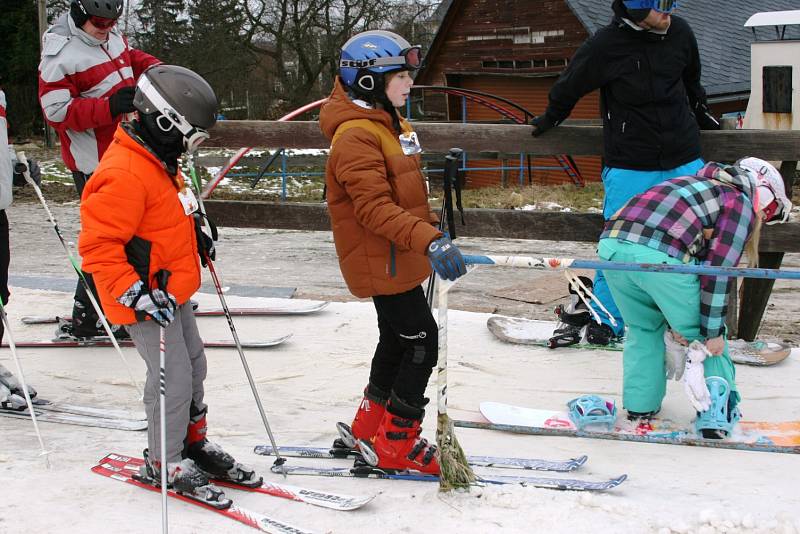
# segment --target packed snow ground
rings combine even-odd
[[[440,494],[431,483],[295,477],[289,483],[348,494],[379,493],[374,501],[357,512],[335,512],[267,496],[230,491],[240,505],[318,532],[373,532],[402,533],[444,531],[467,533],[506,532],[768,532],[785,533],[800,532],[800,494],[796,491],[800,462],[799,456],[579,439],[524,436],[457,428],[457,436],[468,453],[530,457],[565,458],[587,453],[591,460],[572,476],[598,479],[626,473],[631,477],[620,487],[605,494],[585,494],[507,486],[479,488],[463,493]],[[160,528],[160,496],[92,474],[88,469],[109,451],[137,456],[145,444],[145,434],[41,423],[51,468],[46,467],[29,421],[1,418],[4,446],[0,455],[0,472],[6,488],[0,532],[157,532]],[[368,302],[333,303],[321,313],[305,316],[237,319],[241,339],[260,339],[292,331],[292,340],[274,349],[246,352],[278,443],[326,445],[333,439],[335,421],[349,421],[360,398],[376,337],[374,310]],[[621,372],[618,352],[555,351],[502,344],[484,327],[488,314],[450,311],[450,405],[454,416],[475,417],[479,401],[489,400],[552,408],[581,393],[595,393],[619,399]],[[75,403],[96,404],[136,410],[140,404],[114,349],[88,348],[84,349],[19,349],[28,379],[45,398]],[[268,471],[273,459],[252,454],[252,447],[267,440],[235,350],[210,349],[206,397],[209,407],[209,437],[274,481],[282,478]],[[800,419],[800,405],[796,389],[800,364],[796,353],[777,368],[738,368],[746,418],[772,420]],[[16,339],[37,339],[51,336],[52,325],[24,326],[18,320],[21,315],[60,313],[70,296],[66,293],[15,288],[11,319]],[[170,502],[171,532],[250,532],[250,528],[188,505]],[[672,383],[664,411],[688,419],[692,414],[681,389]],[[202,334],[212,340],[230,336],[224,318],[199,318]],[[134,349],[123,349],[137,376],[144,377],[144,366]],[[231,305],[257,305],[265,299],[231,297]],[[432,438],[436,411],[429,410],[424,434]],[[200,304],[215,305],[216,296],[199,294]],[[322,460],[289,459],[292,464],[316,464]],[[8,350],[3,350],[0,362],[12,368]],[[435,398],[435,388],[429,387],[428,396]]]
[[[567,438],[534,437],[458,428],[457,436],[468,453],[561,459],[588,453],[590,461],[570,476],[599,480],[627,472],[630,480],[606,494],[584,494],[508,486],[475,488],[468,493],[439,494],[433,483],[294,477],[288,483],[342,493],[379,495],[359,512],[337,512],[263,495],[228,492],[241,505],[319,533],[408,533],[445,531],[472,534],[496,532],[686,533],[741,532],[800,533],[799,456]],[[225,284],[231,286],[229,304],[256,305],[264,300],[233,296],[243,288],[297,287],[296,297],[337,300],[321,313],[299,317],[243,318],[235,320],[241,339],[263,339],[292,331],[293,337],[280,347],[246,352],[278,443],[327,446],[335,436],[334,423],[351,420],[367,377],[377,335],[373,305],[353,300],[340,280],[330,233],[221,228],[217,262]],[[564,292],[565,282],[554,274],[543,284],[525,286],[546,273],[485,269],[472,274],[451,291],[449,316],[450,406],[453,417],[476,417],[479,403],[488,400],[557,410],[577,394],[594,393],[620,400],[621,376],[620,352],[558,351],[499,343],[486,328],[487,311],[536,318],[552,317],[552,300],[533,305],[513,298]],[[147,533],[160,531],[160,496],[92,474],[89,468],[110,451],[137,456],[145,446],[146,434],[41,423],[51,468],[45,467],[30,421],[0,418],[0,479],[5,487],[0,532],[86,532]],[[28,380],[48,399],[140,410],[139,400],[114,349],[19,349]],[[273,459],[252,454],[253,445],[268,442],[236,350],[210,349],[206,395],[209,408],[209,437],[274,481],[283,479],[269,472]],[[39,204],[16,204],[10,209],[13,277],[75,277]],[[746,419],[800,420],[800,356],[797,349],[789,359],[773,368],[737,367]],[[71,293],[13,286],[9,312],[16,340],[51,338],[53,325],[25,326],[18,319],[24,315],[65,314],[71,307]],[[459,238],[458,244],[470,253],[553,255],[592,258],[591,244]],[[762,329],[798,343],[800,311],[797,282],[778,281]],[[254,532],[242,524],[179,502],[170,502],[170,526],[173,533]],[[679,384],[671,383],[664,409],[670,416],[690,420],[692,413]],[[77,234],[77,205],[52,206],[68,242]],[[199,318],[200,330],[208,340],[230,337],[224,318]],[[145,368],[135,349],[122,349],[141,381]],[[434,438],[435,409],[426,418],[424,436]],[[786,255],[785,268],[800,268],[800,255]],[[14,369],[8,349],[0,349],[0,363]],[[199,294],[201,303],[217,307],[216,295]],[[323,461],[291,459],[291,463],[313,465]],[[505,289],[527,287],[518,295]]]

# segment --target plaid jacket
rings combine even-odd
[[[741,258],[745,244],[754,227],[755,215],[751,199],[755,189],[755,182],[735,168],[710,162],[701,169],[695,177],[683,177],[666,181],[633,198],[606,223],[601,238],[621,239],[654,248],[686,263],[693,262],[710,266],[736,266]],[[712,339],[723,333],[727,304],[727,293],[733,281],[728,277],[700,275],[700,299],[701,335]],[[713,230],[711,238],[707,240],[702,233],[705,228]]]

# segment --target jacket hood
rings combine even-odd
[[[367,119],[384,124],[389,130],[393,131],[391,114],[383,110],[360,107],[350,99],[339,78],[337,76],[331,95],[321,109],[319,122],[322,132],[328,139],[332,139],[339,125],[347,121],[359,119]]]
[[[72,19],[68,11],[58,17],[51,27],[47,29],[43,38],[47,39],[49,35],[57,35],[61,37],[76,37],[90,46],[100,46],[107,41],[101,41],[91,36],[78,27]],[[110,34],[120,35],[118,29],[115,25],[111,30]]]

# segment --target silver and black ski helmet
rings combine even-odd
[[[77,15],[82,18],[84,23],[90,16],[94,16],[109,19],[117,19],[122,15],[124,4],[124,0],[71,0],[70,7],[74,19]],[[76,19],[76,23],[79,21]]]
[[[214,91],[205,79],[189,69],[180,66],[163,64],[150,67],[141,75],[137,84],[133,104],[138,111],[144,114],[158,113],[157,122],[160,128],[166,132],[175,127],[184,137],[184,146],[188,152],[193,152],[201,142],[209,137],[207,130],[216,123],[218,104]]]

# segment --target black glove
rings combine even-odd
[[[695,108],[694,112],[696,117],[696,120],[701,130],[718,130],[722,128],[719,121],[715,118],[706,104],[698,103]]]
[[[115,93],[109,97],[109,107],[112,117],[115,117],[121,114],[133,112],[136,109],[133,104],[135,93],[135,87],[127,86],[120,89]]]
[[[19,163],[15,158],[13,161],[14,165],[13,182],[13,186],[23,186],[27,184],[27,182],[24,176],[25,169],[24,164]],[[28,163],[28,170],[32,179],[37,185],[41,185],[41,172],[38,163],[33,159],[27,159]]]
[[[549,119],[546,114],[545,114],[532,118],[530,125],[533,126],[532,136],[537,137],[544,133],[558,124],[557,122],[554,122]]]
[[[214,242],[218,237],[216,225],[204,214],[197,212],[194,214],[195,220],[195,230],[198,252],[202,266],[207,267],[207,257],[213,262],[216,258],[216,252]],[[203,232],[201,222],[204,217],[211,230],[211,236]]]

